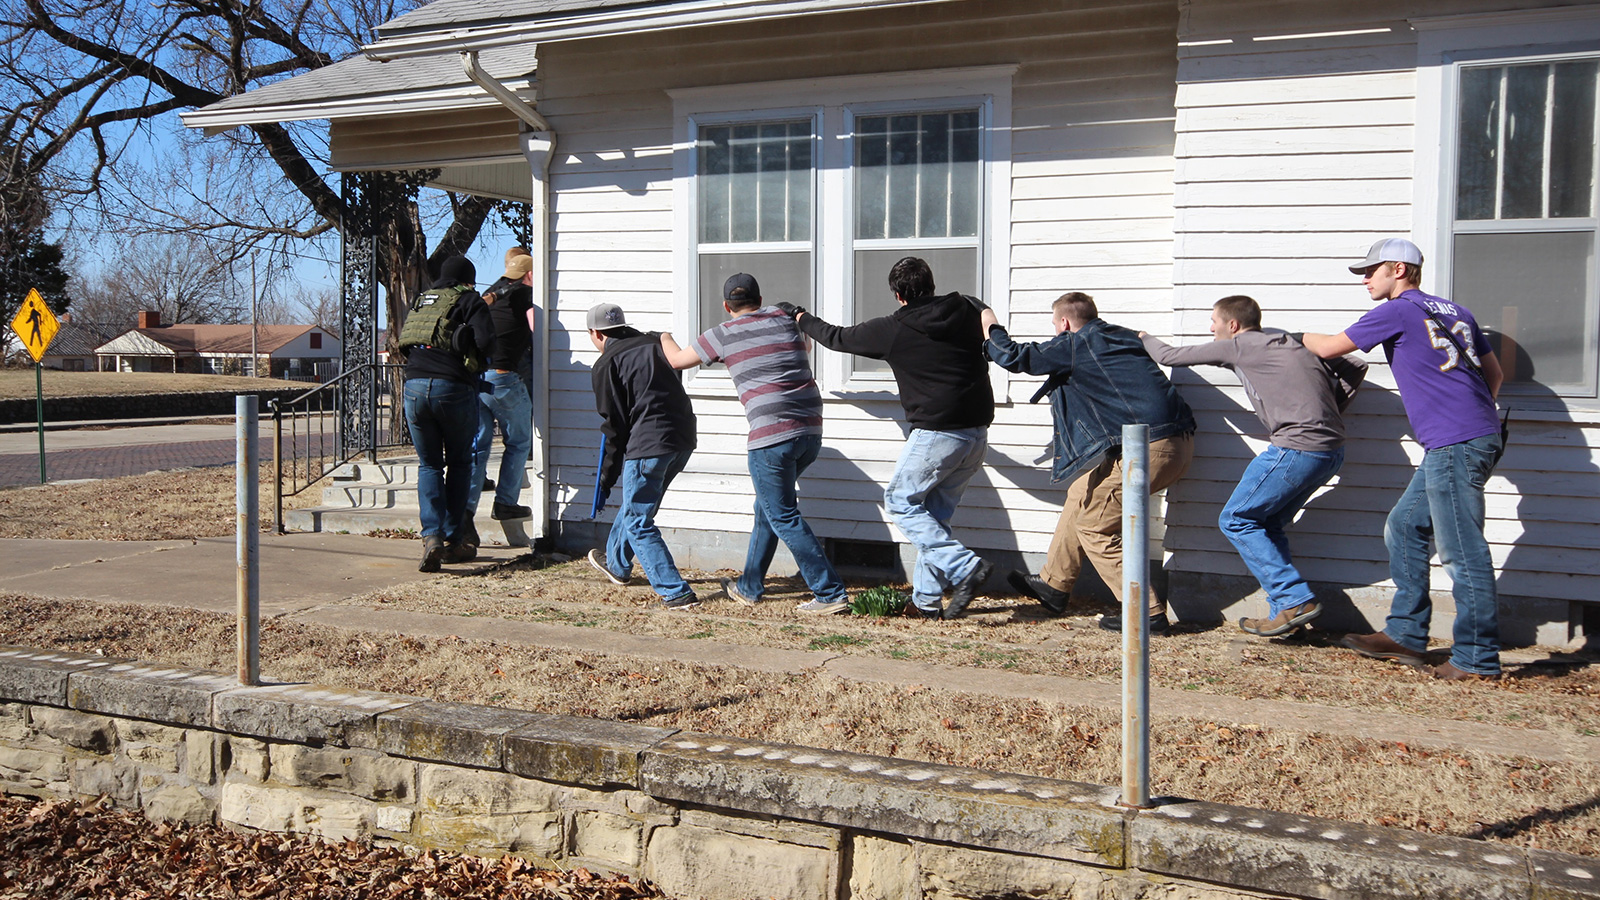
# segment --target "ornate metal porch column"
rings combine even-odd
[[[378,302],[376,258],[377,204],[371,178],[362,173],[341,173],[341,190],[347,217],[341,230],[340,319],[342,350],[341,374],[359,370],[369,373],[366,377],[356,376],[341,379],[337,397],[338,449],[340,459],[365,449],[371,461],[376,461],[378,401],[377,391],[387,389],[387,382],[375,365],[379,358],[377,327]]]

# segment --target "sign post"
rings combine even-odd
[[[47,483],[43,419],[42,386],[42,358],[51,342],[59,330],[60,324],[36,289],[30,289],[10,326],[22,341],[35,363],[36,375],[36,408],[39,446],[40,484]]]

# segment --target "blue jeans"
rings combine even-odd
[[[531,448],[532,401],[524,380],[518,374],[491,370],[484,375],[492,390],[479,394],[478,427],[474,444],[474,474],[468,501],[468,511],[476,512],[487,470],[495,426],[498,421],[503,437],[503,450],[495,490],[494,501],[507,506],[516,505],[520,497],[521,486]]]
[[[737,585],[739,592],[752,599],[759,599],[764,592],[763,582],[780,539],[789,549],[795,560],[801,576],[818,601],[833,602],[846,598],[844,584],[825,554],[822,545],[800,513],[796,488],[797,479],[816,458],[822,445],[820,435],[806,435],[783,443],[748,451],[748,465],[756,497],[754,508],[755,519],[743,571]]]
[[[1421,653],[1426,647],[1432,610],[1429,588],[1430,539],[1451,578],[1456,609],[1451,662],[1465,672],[1490,675],[1500,672],[1497,596],[1493,563],[1483,529],[1485,511],[1484,486],[1492,471],[1503,441],[1498,433],[1427,451],[1411,482],[1391,512],[1385,525],[1385,540],[1390,556],[1390,572],[1396,588],[1384,632],[1399,644]]]
[[[608,537],[605,563],[618,578],[627,578],[631,573],[635,554],[652,588],[664,599],[672,599],[690,592],[690,587],[682,578],[654,520],[667,488],[685,466],[693,451],[684,450],[676,453],[640,459],[625,460],[622,477],[622,500]]]
[[[981,562],[977,556],[953,537],[948,525],[970,480],[981,468],[987,444],[987,427],[941,431],[912,429],[885,492],[885,507],[906,539],[919,551],[912,578],[913,602],[924,611],[941,610],[943,592],[971,576]]]
[[[439,536],[448,543],[457,540],[464,518],[469,487],[473,473],[472,452],[477,423],[477,392],[474,384],[446,379],[416,378],[406,380],[404,387],[404,411],[414,447],[419,457],[418,489],[422,537]]]
[[[1343,447],[1327,452],[1305,451],[1270,446],[1248,465],[1239,483],[1219,515],[1219,526],[1268,595],[1269,618],[1314,599],[1313,591],[1293,565],[1285,529],[1310,496],[1338,472],[1346,455]]]

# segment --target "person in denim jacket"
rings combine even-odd
[[[1071,291],[1055,300],[1052,309],[1056,338],[1042,343],[1015,343],[990,309],[981,316],[988,338],[984,348],[990,359],[1008,371],[1049,376],[1031,402],[1050,396],[1054,429],[1053,482],[1070,481],[1063,509],[1040,575],[1012,571],[1008,581],[1020,592],[1039,601],[1051,614],[1062,615],[1085,557],[1121,602],[1122,579],[1121,428],[1130,423],[1150,426],[1149,490],[1153,493],[1172,485],[1187,471],[1193,456],[1194,415],[1166,376],[1149,356],[1137,332],[1101,320],[1091,296]],[[1150,592],[1147,607],[1152,633],[1165,632],[1170,626],[1164,602]],[[1101,617],[1102,628],[1121,631],[1120,614]]]

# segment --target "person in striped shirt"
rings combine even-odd
[[[755,493],[755,519],[741,576],[721,579],[726,596],[751,606],[758,603],[764,592],[764,579],[780,539],[788,547],[813,598],[797,608],[804,612],[840,613],[849,607],[845,586],[799,509],[796,480],[818,456],[821,447],[822,415],[821,396],[812,371],[806,345],[792,318],[774,306],[763,306],[759,284],[752,275],[733,274],[724,285],[724,307],[731,318],[703,332],[686,347],[680,347],[669,333],[661,336],[668,362],[677,370],[721,361],[726,366],[749,422],[747,462]]]

